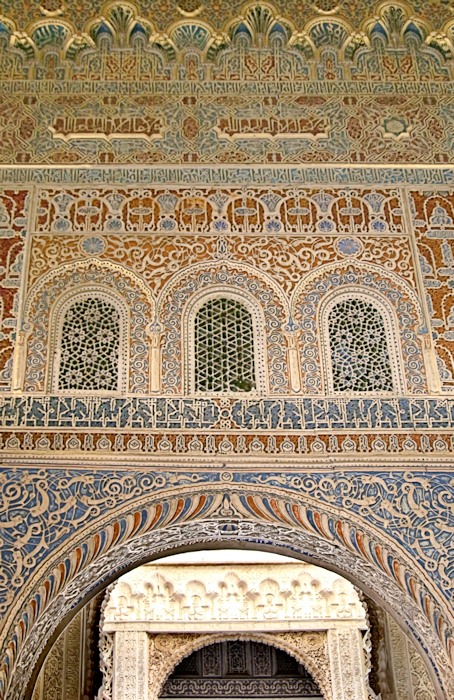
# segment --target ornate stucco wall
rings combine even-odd
[[[1,127],[0,285],[2,292],[0,435],[2,450],[2,570],[0,592],[2,659],[0,698],[22,698],[48,642],[78,606],[125,568],[166,548],[224,539],[286,548],[343,572],[388,607],[425,655],[439,698],[452,698],[452,613],[453,291],[454,206],[452,156],[453,17],[448,3],[294,2],[176,4],[119,2],[0,1]],[[262,323],[263,388],[252,395],[196,396],[191,387],[190,307],[210,291],[247,297]],[[92,290],[112,297],[124,317],[125,345],[118,393],[57,392],[58,316],[70,296]],[[338,394],[330,384],[326,313],[333,298],[359,293],[383,305],[394,370],[394,390],[385,395]]]

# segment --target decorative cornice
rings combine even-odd
[[[13,52],[24,57],[25,62],[42,62],[50,52],[60,62],[77,62],[88,53],[106,48],[129,49],[137,45],[155,53],[157,59],[170,65],[182,62],[186,51],[194,51],[211,63],[239,43],[253,47],[263,47],[277,44],[284,46],[307,61],[319,60],[322,52],[328,46],[336,51],[340,61],[352,61],[359,53],[381,45],[382,49],[422,51],[426,59],[445,63],[453,54],[453,19],[440,8],[439,18],[424,14],[420,4],[416,13],[409,2],[379,2],[374,9],[357,0],[357,8],[337,6],[332,13],[319,10],[316,3],[302,3],[291,13],[288,3],[248,1],[232,17],[232,4],[219,2],[218,15],[213,7],[175,19],[175,9],[170,7],[166,14],[156,8],[151,16],[145,3],[126,0],[114,0],[102,6],[97,2],[92,3],[93,16],[84,16],[69,4],[58,13],[43,12],[40,18],[30,19],[30,9],[26,2],[15,4],[1,17],[0,30]]]

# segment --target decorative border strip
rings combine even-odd
[[[289,398],[233,399],[142,397],[120,398],[47,396],[6,397],[0,397],[0,428],[83,429],[104,430],[108,429],[173,430],[283,430],[287,431],[396,429],[435,430],[454,429],[454,398]]]
[[[248,166],[177,166],[173,167],[149,166],[107,166],[71,167],[65,166],[43,167],[15,167],[0,165],[0,184],[23,184],[27,183],[65,185],[92,185],[97,184],[116,185],[131,185],[174,184],[180,186],[209,184],[230,185],[238,187],[252,185],[325,185],[328,181],[331,186],[340,185],[403,185],[454,186],[454,168],[445,166],[425,167],[402,166],[388,167],[371,165],[367,167],[362,165],[357,167],[347,164],[336,166],[282,166],[278,167]]]
[[[454,94],[454,84],[450,82],[420,81],[393,82],[361,80],[314,81],[294,83],[281,82],[277,80],[268,82],[207,80],[203,82],[187,80],[126,80],[98,81],[77,80],[73,81],[63,80],[58,81],[46,80],[15,80],[1,83],[1,94],[18,94],[23,95],[27,93],[40,94],[112,94],[118,92],[124,95],[162,94],[167,95],[218,95],[228,90],[229,94],[254,95],[315,95],[323,95],[368,94],[381,96],[385,94],[412,95],[441,95],[448,96]]]
[[[248,466],[250,457],[263,466],[271,462],[275,465],[277,455],[281,469],[293,464],[299,469],[314,469],[314,460],[322,460],[327,455],[336,455],[336,464],[344,469],[346,461],[357,468],[366,455],[370,455],[391,458],[393,466],[398,455],[405,455],[406,460],[420,460],[423,454],[426,468],[439,469],[441,461],[451,463],[454,452],[454,433],[432,432],[422,431],[365,433],[364,431],[350,432],[330,431],[305,434],[297,433],[284,433],[274,434],[254,432],[245,435],[244,431],[228,432],[197,431],[197,433],[164,431],[150,434],[139,431],[128,433],[119,432],[61,431],[38,432],[14,430],[0,433],[0,447],[11,464],[30,464],[30,460],[36,460],[38,452],[40,462],[54,465],[59,461],[82,456],[98,462],[102,468],[106,460],[117,462],[127,460],[149,468],[149,463],[143,465],[143,458],[153,458],[153,469],[156,463],[154,458],[167,461],[185,455],[185,465],[188,461],[211,466],[214,457],[231,460]]]

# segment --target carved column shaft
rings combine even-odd
[[[126,631],[116,633],[114,645],[114,669],[113,700],[148,700],[148,640],[146,632]]]
[[[328,647],[330,662],[333,696],[333,700],[367,700],[368,696],[365,681],[365,667],[361,632],[357,629],[332,629],[328,631]]]
[[[161,328],[159,324],[155,322],[147,327],[147,333],[150,344],[149,354],[150,358],[150,393],[159,393],[161,389],[161,374],[162,370],[161,363],[161,345],[163,338]]]
[[[288,360],[290,379],[291,390],[298,393],[301,391],[301,381],[300,362],[298,342],[298,332],[295,330],[285,332],[288,346],[287,353],[288,351]]]

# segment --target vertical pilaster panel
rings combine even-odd
[[[368,695],[366,690],[364,656],[362,646],[362,639],[360,631],[356,629],[333,629],[328,631],[328,650],[330,663],[333,693],[333,700],[367,700]]]
[[[146,632],[126,631],[116,633],[114,645],[114,667],[113,700],[148,700],[148,641]]]

